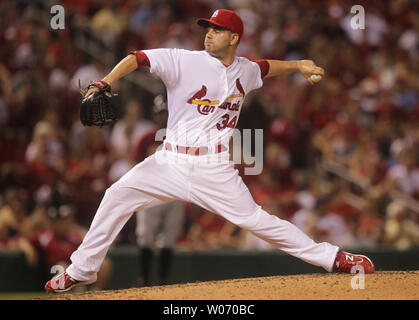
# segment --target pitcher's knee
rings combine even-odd
[[[113,185],[109,187],[108,187],[105,191],[104,195],[102,199],[102,203],[106,203],[113,202],[115,199],[116,201],[116,195],[121,192],[118,192],[119,188]]]
[[[122,189],[123,187],[123,185],[118,181],[116,182],[115,182],[110,186],[107,188],[105,193],[116,193],[117,191]]]
[[[128,200],[134,195],[139,192],[131,188],[123,185],[117,182],[116,182],[106,189],[104,197],[104,199],[110,199],[124,201],[124,200]]]
[[[240,227],[247,230],[254,231],[258,230],[261,228],[265,228],[269,226],[278,225],[282,225],[282,222],[287,222],[281,219],[274,215],[268,213],[261,208],[258,208],[253,214],[243,217],[237,220],[235,224]]]
[[[253,213],[246,216],[242,216],[237,219],[236,221],[231,221],[239,227],[247,230],[251,230],[255,228],[259,224],[260,216],[260,209],[259,209]]]

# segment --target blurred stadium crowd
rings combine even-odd
[[[237,54],[253,59],[267,58],[288,60],[311,59],[326,70],[326,77],[318,84],[311,86],[298,73],[264,80],[265,86],[247,98],[242,111],[238,128],[264,129],[264,168],[261,176],[242,175],[257,202],[269,212],[294,223],[317,241],[328,241],[344,247],[366,247],[385,246],[403,250],[419,245],[419,2],[411,0],[377,1],[245,0],[181,0],[177,1],[145,0],[98,1],[66,0],[58,2],[66,9],[65,30],[50,30],[50,10],[55,1],[4,0],[0,2],[0,218],[0,250],[20,249],[26,251],[28,263],[35,266],[41,256],[49,266],[66,259],[79,244],[107,187],[137,162],[141,140],[157,127],[152,112],[155,95],[134,83],[123,79],[114,89],[119,93],[125,115],[115,126],[100,129],[84,127],[80,124],[78,110],[80,99],[78,79],[84,88],[91,80],[100,79],[131,50],[166,47],[201,50],[204,32],[195,23],[196,17],[209,17],[216,8],[231,8],[241,16],[245,24],[245,33]],[[270,249],[269,245],[256,239],[214,215],[188,204],[183,230],[178,242],[179,248],[202,250],[224,247]],[[366,30],[351,29],[351,7],[355,4],[363,5],[366,13]],[[131,219],[116,243],[135,243]],[[74,43],[82,33],[87,35],[87,43],[99,43],[95,50],[87,51]],[[104,65],[104,56],[110,53],[113,58]],[[136,72],[147,77],[153,80],[145,70]],[[40,12],[46,13],[48,19],[41,19]]]

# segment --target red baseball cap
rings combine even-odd
[[[240,17],[234,12],[230,10],[222,9],[217,9],[213,14],[210,19],[201,18],[197,20],[197,24],[203,27],[208,27],[212,24],[229,30],[235,33],[239,34],[240,38],[242,37],[244,26],[243,28],[243,23]]]

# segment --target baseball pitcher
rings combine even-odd
[[[107,190],[93,220],[89,230],[82,243],[71,257],[72,264],[61,274],[48,281],[44,288],[51,292],[64,292],[77,285],[95,282],[100,267],[112,242],[133,213],[174,200],[181,200],[191,202],[223,217],[234,224],[251,232],[279,249],[308,263],[322,267],[326,270],[349,273],[354,266],[362,267],[365,273],[374,272],[374,265],[367,257],[348,253],[329,243],[317,243],[292,224],[266,212],[255,201],[229,158],[228,142],[237,124],[243,102],[247,94],[263,85],[262,79],[290,72],[299,72],[312,84],[320,80],[325,72],[310,60],[291,61],[267,60],[251,61],[245,58],[236,56],[236,50],[243,33],[242,19],[232,11],[219,8],[209,19],[197,19],[198,25],[207,28],[203,51],[191,51],[179,49],[155,49],[130,52],[104,79],[91,82],[82,103],[81,118],[85,125],[105,125],[113,122],[118,114],[112,106],[111,86],[120,78],[140,67],[150,68],[150,72],[161,78],[167,88],[168,112],[167,132],[161,149],[138,164]]]

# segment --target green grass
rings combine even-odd
[[[30,300],[36,298],[40,298],[45,297],[49,294],[45,292],[0,292],[0,300]]]

